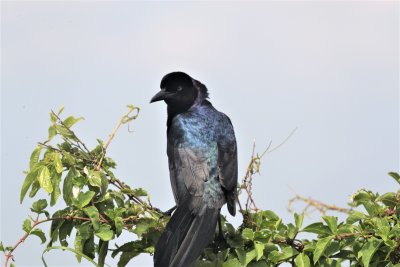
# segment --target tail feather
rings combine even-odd
[[[193,215],[187,205],[183,205],[178,207],[167,225],[167,228],[161,236],[159,241],[156,246],[154,257],[154,267],[186,267],[191,266],[194,261],[200,256],[204,248],[211,242],[214,235],[219,214],[219,209],[211,209],[203,206],[203,210],[197,215]]]

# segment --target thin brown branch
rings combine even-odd
[[[300,202],[304,202],[306,205],[303,210],[302,213],[307,214],[311,208],[316,208],[314,209],[320,212],[320,213],[325,215],[327,211],[333,211],[345,213],[348,213],[353,210],[348,208],[339,207],[333,204],[327,204],[309,197],[307,198],[302,196],[298,194],[296,194],[293,198],[289,200],[288,205],[288,210],[289,212],[293,212],[293,208],[292,208],[294,203],[300,201]]]
[[[113,130],[109,137],[109,138],[103,147],[103,151],[101,157],[99,161],[96,169],[99,170],[100,170],[102,164],[108,147],[115,136],[117,132],[121,125],[129,122],[137,118],[139,114],[140,110],[140,107],[128,106],[129,110],[120,120],[116,126]],[[136,114],[132,116],[130,116],[132,112],[133,112],[136,111]]]

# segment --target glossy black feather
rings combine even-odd
[[[172,267],[182,266],[189,267],[200,255],[205,246],[212,240],[221,208],[226,202],[229,212],[234,216],[236,212],[237,160],[237,147],[232,124],[229,118],[224,114],[216,110],[208,100],[208,90],[202,83],[191,78],[190,82],[187,74],[177,72],[166,75],[161,82],[162,91],[155,96],[152,101],[164,100],[168,106],[167,152],[169,163],[171,185],[177,206],[176,210],[168,224],[166,230],[161,236],[156,248],[154,259],[155,266]]]

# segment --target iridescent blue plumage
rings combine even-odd
[[[164,100],[168,105],[167,136],[167,153],[169,161],[170,178],[177,208],[160,239],[156,247],[154,259],[155,266],[163,266],[186,267],[191,265],[201,253],[204,247],[211,241],[214,234],[221,207],[227,202],[230,214],[235,215],[235,203],[237,179],[237,147],[232,124],[226,115],[216,110],[206,98],[208,97],[207,87],[183,73],[173,73],[164,77],[161,83],[162,91],[155,96],[151,101]]]

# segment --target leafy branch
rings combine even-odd
[[[23,223],[22,228],[25,234],[12,246],[4,246],[0,241],[0,251],[4,252],[5,262],[4,267],[14,266],[15,250],[30,236],[35,235],[47,244],[42,256],[43,264],[47,266],[43,255],[47,252],[56,249],[75,253],[78,263],[83,257],[96,266],[106,266],[105,260],[109,254],[114,258],[118,256],[118,267],[126,266],[132,259],[142,253],[152,254],[156,243],[170,217],[151,204],[150,197],[144,189],[131,187],[114,175],[116,164],[106,153],[108,148],[121,126],[129,123],[138,118],[140,108],[128,105],[128,111],[119,121],[105,143],[100,139],[92,150],[70,129],[79,121],[83,119],[72,116],[62,119],[63,108],[56,112],[51,112],[47,140],[40,142],[31,154],[29,167],[21,189],[20,202],[28,195],[36,200],[32,205],[31,210],[35,219],[28,217]],[[222,222],[217,231],[215,239],[203,252],[195,267],[209,267],[213,266],[232,267],[248,266],[253,267],[279,266],[285,262],[298,267],[329,266],[375,266],[400,267],[400,191],[380,194],[364,189],[359,190],[353,195],[348,207],[340,207],[296,194],[289,202],[289,210],[293,212],[292,203],[299,201],[305,203],[305,207],[301,213],[294,213],[293,222],[286,223],[273,211],[261,209],[256,203],[252,191],[255,175],[260,173],[261,159],[284,144],[294,134],[295,130],[278,146],[271,148],[271,142],[261,155],[255,152],[255,145],[242,182],[238,189],[240,194],[246,194],[245,201],[239,203],[240,211],[243,216],[243,222],[237,229],[221,215]],[[313,208],[322,213],[322,220],[303,226],[304,216]],[[118,237],[127,231],[136,234],[136,239],[120,245]],[[344,221],[339,221],[337,217],[325,215],[328,211],[343,212],[348,216]],[[60,201],[61,196],[64,202],[64,208],[50,212],[51,207]],[[40,189],[48,193],[48,199],[36,199],[36,194]],[[51,223],[48,236],[38,227],[47,222]],[[392,171],[389,175],[400,185],[400,175]],[[301,238],[304,233],[313,235],[312,239]],[[115,248],[110,248],[110,241],[115,241]]]

